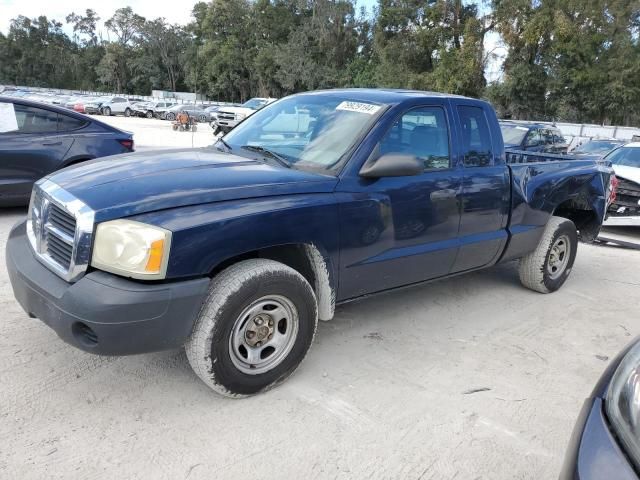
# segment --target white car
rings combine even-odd
[[[134,114],[134,104],[141,101],[138,99],[128,99],[124,97],[114,96],[109,98],[101,104],[100,109],[101,114],[108,116],[121,114],[128,117]]]
[[[616,191],[616,197],[608,209],[608,217],[604,224],[606,226],[640,226],[640,142],[633,142],[625,145],[614,150],[605,157],[603,160],[610,161],[615,172],[618,183]]]
[[[227,133],[233,129],[236,125],[260,109],[276,100],[275,98],[258,98],[257,97],[249,100],[240,106],[226,106],[222,107],[217,111],[214,129],[214,135],[216,135],[220,132]]]

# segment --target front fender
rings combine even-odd
[[[159,211],[131,217],[136,220],[160,226],[173,232],[171,250],[167,271],[167,279],[209,275],[217,266],[230,259],[254,251],[282,245],[313,245],[326,262],[331,282],[335,284],[339,245],[338,222],[338,208],[334,195],[330,193],[277,196],[219,202]]]

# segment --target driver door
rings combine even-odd
[[[378,145],[379,154],[396,153],[416,156],[425,163],[422,175],[368,179],[360,177],[343,179],[336,190],[350,194],[351,200],[340,203],[340,225],[341,247],[339,299],[342,300],[447,275],[451,271],[458,249],[457,241],[460,218],[460,204],[462,184],[462,172],[456,168],[452,153],[448,113],[445,104],[430,104],[411,109],[400,115]]]

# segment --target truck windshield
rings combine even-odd
[[[529,129],[525,127],[514,125],[501,124],[500,127],[502,133],[503,139],[504,144],[512,146],[521,145],[523,140]]]
[[[257,110],[264,105],[267,101],[268,100],[253,98],[255,99],[251,99],[246,102],[242,104],[242,107],[250,108],[254,110]]]
[[[636,147],[622,147],[615,150],[606,157],[605,158],[610,161],[615,165],[635,167],[640,169],[640,146]]]
[[[609,141],[591,141],[586,143],[579,146],[572,151],[575,153],[607,153],[615,148],[620,145],[620,143]]]
[[[359,140],[381,114],[384,106],[376,103],[355,101],[346,97],[308,94],[288,97],[267,106],[248,118],[224,137],[224,144],[236,154],[252,151],[241,147],[252,146],[268,150],[284,158],[292,168],[316,171],[321,173],[334,174],[339,170],[348,152]]]

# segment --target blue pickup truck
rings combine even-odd
[[[230,396],[245,396],[263,391],[285,380],[303,360],[314,338],[318,319],[331,320],[336,305],[367,295],[463,273],[518,259],[521,283],[536,292],[547,293],[560,289],[572,270],[579,240],[590,241],[597,236],[612,194],[612,169],[588,160],[537,157],[508,165],[497,118],[489,103],[464,97],[412,91],[353,89],[305,93],[284,98],[255,113],[209,148],[128,154],[64,169],[39,181],[34,188],[27,220],[18,224],[9,235],[6,258],[14,295],[27,313],[44,321],[67,343],[96,354],[122,355],[185,347],[189,361],[200,378],[215,391]]]

